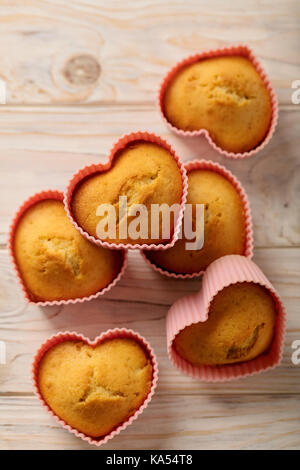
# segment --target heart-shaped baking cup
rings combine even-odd
[[[16,213],[11,224],[8,241],[8,247],[9,253],[17,279],[26,301],[39,306],[44,306],[61,305],[74,304],[78,302],[82,303],[82,302],[91,300],[103,295],[116,285],[123,275],[127,265],[127,251],[124,249],[123,256],[123,261],[119,271],[115,277],[106,287],[91,295],[85,297],[75,298],[64,300],[57,300],[37,301],[33,300],[31,295],[22,277],[14,251],[14,242],[16,229],[20,220],[26,211],[40,201],[51,200],[57,200],[63,202],[63,193],[56,190],[46,190],[48,191],[43,191],[32,196],[22,204]]]
[[[117,435],[134,421],[144,410],[148,405],[151,400],[157,385],[158,377],[158,366],[156,357],[153,350],[149,344],[142,336],[135,332],[124,328],[125,329],[115,329],[106,331],[92,341],[84,336],[75,332],[61,332],[47,339],[39,348],[34,357],[32,368],[32,378],[35,391],[42,405],[65,429],[91,444],[98,446],[104,444]],[[66,342],[78,342],[83,343],[91,348],[95,348],[101,344],[112,341],[119,338],[132,340],[137,343],[145,353],[152,366],[152,375],[151,386],[145,399],[135,411],[108,433],[100,437],[92,437],[78,430],[71,426],[57,415],[53,409],[47,404],[41,392],[39,384],[39,368],[41,361],[46,353],[52,348],[57,345]]]
[[[240,255],[229,255],[218,259],[209,266],[203,277],[202,288],[198,293],[181,298],[172,305],[168,312],[166,322],[168,356],[173,363],[182,373],[207,382],[224,382],[255,374],[275,367],[280,363],[283,351],[286,318],[284,306],[279,296],[272,285],[257,265],[252,261]],[[205,365],[197,366],[193,365],[181,357],[174,348],[174,340],[178,333],[188,326],[200,322],[205,322],[208,318],[211,302],[218,293],[228,286],[243,282],[255,283],[266,288],[274,299],[277,313],[274,336],[271,346],[266,352],[247,362],[243,362],[225,365],[211,366]]]
[[[110,152],[106,163],[100,163],[87,166],[77,172],[73,176],[68,184],[64,197],[64,202],[67,213],[70,220],[81,234],[89,240],[97,245],[108,248],[119,249],[147,249],[158,250],[170,248],[177,241],[183,214],[184,206],[186,201],[187,189],[187,178],[184,166],[180,159],[170,145],[166,141],[155,135],[147,132],[138,132],[128,134],[123,136],[115,143]],[[152,243],[148,244],[136,243],[114,243],[99,239],[88,233],[79,225],[72,212],[72,198],[75,191],[84,180],[91,176],[102,172],[106,172],[112,168],[114,159],[129,145],[140,141],[142,141],[156,144],[165,149],[172,155],[177,165],[180,172],[182,184],[182,189],[179,213],[175,222],[172,237],[167,243]]]
[[[255,155],[267,145],[273,136],[278,120],[278,100],[274,89],[271,84],[269,79],[263,68],[252,50],[247,45],[236,45],[234,46],[221,48],[214,50],[210,50],[187,57],[180,61],[167,72],[160,85],[158,95],[158,105],[161,116],[168,128],[177,135],[181,137],[195,137],[204,136],[212,147],[220,154],[227,158],[238,159],[246,158]],[[185,131],[174,126],[168,121],[164,112],[164,96],[167,88],[170,82],[180,70],[187,66],[195,63],[203,59],[219,57],[225,56],[241,56],[247,58],[252,64],[260,76],[268,91],[271,100],[272,114],[269,128],[262,142],[256,147],[249,151],[241,153],[236,153],[227,151],[219,147],[214,141],[207,130],[203,129],[191,131]]]
[[[207,170],[216,172],[228,180],[233,185],[240,197],[243,205],[245,222],[244,224],[245,230],[245,239],[244,256],[250,259],[253,257],[253,235],[251,211],[249,201],[245,191],[241,184],[233,174],[223,166],[215,162],[207,160],[193,160],[185,163],[187,175],[192,171],[197,170]],[[146,250],[140,252],[145,261],[157,272],[168,277],[178,279],[190,279],[198,277],[204,274],[205,271],[200,271],[192,273],[176,273],[165,269],[155,264],[154,261],[149,258],[149,254]]]

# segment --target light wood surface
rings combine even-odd
[[[159,388],[146,411],[136,422],[102,449],[245,449],[300,448],[300,367],[291,363],[292,343],[300,337],[299,294],[300,283],[299,156],[300,107],[291,103],[291,81],[300,78],[299,33],[300,10],[298,1],[170,1],[130,1],[68,0],[28,1],[5,0],[0,3],[0,76],[7,86],[7,105],[0,105],[0,163],[1,167],[0,206],[0,341],[5,341],[7,348],[7,365],[0,365],[0,449],[87,449],[91,447],[62,429],[42,408],[33,394],[30,378],[30,368],[33,354],[43,340],[57,331],[75,330],[92,338],[109,327],[123,326],[135,329],[147,338],[157,353],[160,369]],[[81,305],[40,309],[25,303],[17,284],[7,255],[6,244],[11,217],[24,199],[38,191],[49,188],[63,189],[75,170],[91,162],[103,161],[114,141],[122,134],[140,129],[152,131],[168,139],[184,161],[197,158],[211,159],[225,165],[239,178],[248,193],[253,213],[255,236],[255,260],[269,278],[282,297],[289,313],[283,363],[273,371],[225,384],[205,384],[181,375],[171,364],[166,355],[165,316],[169,307],[177,298],[200,289],[201,281],[177,281],[167,279],[153,272],[135,251],[130,253],[128,269],[120,283],[103,298]],[[244,161],[229,161],[212,150],[204,139],[182,140],[168,132],[161,120],[155,106],[157,86],[167,68],[184,56],[205,48],[216,47],[244,41],[253,48],[263,63],[278,93],[280,104],[279,124],[272,142],[257,156]]]
[[[268,70],[277,89],[281,103],[290,103],[290,81],[292,77],[299,78],[299,2],[295,0],[234,0],[229,2],[222,0],[154,0],[150,1],[142,0],[46,0],[42,1],[2,0],[0,15],[2,38],[0,49],[1,62],[0,75],[9,85],[9,103],[42,103],[119,102],[128,103],[153,102],[158,84],[168,68],[180,59],[199,50],[214,48],[234,43],[246,43],[255,50]],[[97,63],[102,68],[97,82]],[[75,64],[71,62],[74,57],[80,59]],[[84,69],[82,74],[77,69]]]

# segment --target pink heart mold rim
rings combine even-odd
[[[160,250],[167,249],[174,245],[178,238],[187,192],[187,178],[184,166],[180,159],[169,143],[152,133],[141,131],[124,135],[114,144],[110,152],[106,163],[101,163],[89,165],[77,171],[72,177],[67,186],[64,196],[64,202],[66,211],[70,220],[78,231],[86,238],[94,244],[108,248],[119,249],[149,249]],[[112,243],[98,239],[86,232],[77,222],[73,216],[71,208],[71,202],[73,193],[76,187],[82,180],[91,175],[104,171],[108,171],[112,166],[113,161],[116,155],[128,145],[133,142],[141,140],[158,144],[170,152],[174,158],[181,173],[182,185],[182,191],[179,214],[175,225],[173,234],[169,243],[145,244],[132,244]]]
[[[41,404],[56,421],[66,430],[90,444],[98,447],[106,443],[117,435],[135,421],[142,412],[146,409],[154,394],[158,380],[158,365],[156,356],[152,348],[145,338],[138,333],[130,329],[122,328],[114,328],[106,331],[97,336],[93,341],[81,334],[74,332],[60,332],[47,339],[40,347],[35,354],[32,365],[32,379],[34,390]],[[40,391],[38,383],[38,370],[40,361],[46,352],[54,346],[59,343],[67,341],[82,341],[92,347],[94,347],[106,340],[111,340],[116,338],[130,338],[138,342],[146,352],[152,364],[153,371],[151,388],[147,396],[144,401],[137,410],[122,423],[121,423],[109,433],[99,438],[94,438],[83,433],[69,425],[56,414],[45,401]]]
[[[225,177],[233,185],[240,196],[243,204],[245,219],[245,247],[243,255],[250,259],[253,257],[253,231],[251,210],[249,200],[245,191],[238,179],[227,169],[223,166],[215,162],[208,160],[194,160],[185,163],[187,175],[192,171],[201,169],[214,171]],[[179,279],[192,279],[200,276],[204,274],[206,270],[202,270],[194,273],[176,273],[165,269],[157,265],[147,257],[147,251],[141,251],[141,255],[148,265],[157,272],[170,278]]]
[[[270,141],[274,133],[278,120],[278,115],[279,111],[278,100],[274,89],[266,73],[253,51],[247,45],[241,44],[205,51],[187,57],[181,60],[170,69],[164,77],[159,87],[158,96],[158,106],[161,117],[167,127],[174,133],[180,137],[184,138],[204,136],[212,147],[216,151],[223,156],[232,159],[240,159],[247,158],[256,154],[264,148]],[[262,79],[270,95],[272,110],[271,122],[267,133],[264,139],[258,146],[251,150],[246,152],[240,153],[229,152],[221,148],[215,143],[206,129],[202,129],[194,131],[185,131],[174,126],[168,121],[164,113],[163,100],[166,89],[171,79],[184,67],[204,59],[215,57],[227,56],[230,55],[236,55],[243,56],[250,60]]]
[[[179,299],[169,309],[166,320],[167,342],[168,355],[171,361],[181,372],[194,378],[209,382],[224,382],[252,375],[276,367],[282,359],[285,331],[286,315],[284,306],[277,292],[258,266],[251,260],[239,255],[229,255],[218,259],[209,266],[203,277],[202,287],[199,292]],[[274,298],[277,310],[277,315],[274,338],[271,347],[263,354],[250,361],[221,366],[195,366],[180,357],[173,346],[173,342],[177,334],[186,327],[194,323],[207,320],[211,301],[224,287],[241,282],[253,282],[266,287]]]
[[[38,202],[43,200],[52,199],[58,200],[63,202],[63,194],[61,191],[53,190],[46,190],[35,194],[23,202],[17,211],[12,221],[9,232],[8,245],[8,249],[10,257],[16,276],[19,285],[25,298],[28,303],[34,303],[35,305],[45,307],[45,306],[62,305],[80,303],[98,298],[109,291],[116,285],[123,275],[126,269],[128,256],[126,250],[124,250],[123,257],[123,262],[120,271],[116,276],[107,286],[96,293],[89,296],[78,298],[64,300],[42,301],[34,301],[31,297],[29,292],[19,270],[17,261],[14,254],[14,237],[16,229],[20,219],[27,210]]]

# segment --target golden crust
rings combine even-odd
[[[180,171],[174,158],[167,150],[156,144],[140,141],[129,145],[122,151],[114,161],[111,169],[106,172],[94,175],[88,178],[75,190],[72,200],[72,211],[75,218],[81,227],[91,235],[97,238],[96,226],[102,217],[96,215],[96,210],[99,205],[107,203],[112,204],[118,213],[119,203],[119,196],[127,196],[127,203],[129,208],[132,204],[143,204],[147,207],[149,215],[151,204],[161,204],[165,203],[169,205],[180,204],[182,193],[182,183]],[[151,239],[151,220],[149,216],[148,238],[131,239],[131,237],[119,239],[119,221],[117,217],[117,229],[116,238],[110,237],[105,240],[114,243],[158,243],[164,240],[160,237],[156,239]],[[129,216],[127,220],[127,227],[133,218]]]
[[[95,246],[82,237],[68,219],[62,202],[57,200],[45,200],[37,203],[28,209],[20,220],[16,229],[14,244],[15,256],[23,279],[27,288],[31,294],[32,300],[39,301],[64,300],[88,296],[97,292],[108,285],[120,270],[123,259],[122,253]]]
[[[188,131],[206,129],[215,143],[223,149],[232,152],[245,152],[255,148],[264,138],[269,128],[272,112],[270,96],[261,78],[250,61],[243,57],[232,56],[205,59],[186,67],[179,71],[167,87],[164,98],[164,110],[167,118],[175,127]]]
[[[186,238],[178,240],[172,248],[162,251],[154,251],[147,252],[147,257],[157,265],[169,271],[177,273],[189,273],[198,272],[205,269],[214,260],[222,256],[232,254],[243,254],[245,241],[245,219],[243,205],[240,197],[233,185],[223,176],[215,172],[208,170],[194,170],[188,173],[188,187],[187,204],[205,204],[204,221],[204,245],[202,249],[198,250],[186,250]]]
[[[212,365],[227,364],[248,361],[263,353],[270,347],[274,334],[276,315],[275,303],[270,293],[263,287],[257,284],[244,282],[228,286],[216,295],[211,304],[207,321],[203,323],[199,322],[188,326],[177,335],[174,341],[174,345],[179,355],[194,365]]]
[[[105,435],[135,412],[143,402],[150,391],[152,378],[152,365],[141,346],[134,340],[122,338],[118,339],[108,340],[93,348],[81,342],[63,342],[51,348],[44,356],[39,366],[38,380],[41,393],[47,403],[59,417],[78,430],[92,437],[99,437]]]

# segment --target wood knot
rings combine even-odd
[[[100,64],[98,62],[93,56],[85,54],[81,54],[71,58],[67,61],[65,65],[63,70],[63,74],[67,81],[71,84],[77,86],[81,86],[94,84],[98,80],[101,70]]]

